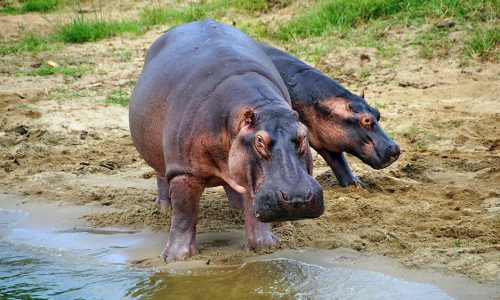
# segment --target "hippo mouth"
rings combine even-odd
[[[396,161],[399,157],[399,155],[395,156],[390,156],[381,158],[377,155],[375,154],[367,158],[358,156],[356,155],[357,157],[367,164],[372,168],[377,170],[385,168],[389,166]]]
[[[398,144],[391,145],[382,149],[377,149],[373,143],[369,144],[373,150],[371,151],[369,155],[366,155],[366,152],[357,151],[357,149],[352,150],[347,152],[355,156],[368,165],[372,168],[377,170],[385,168],[389,166],[395,162],[399,158],[400,152]]]

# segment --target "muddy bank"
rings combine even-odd
[[[211,295],[217,298],[242,299],[294,297],[314,297],[320,299],[329,299],[333,297],[362,299],[379,298],[400,298],[465,299],[475,298],[496,299],[500,292],[495,284],[481,284],[461,276],[448,276],[429,270],[411,270],[403,267],[394,260],[378,255],[342,248],[331,250],[282,250],[266,255],[254,256],[246,259],[240,264],[217,263],[211,260],[194,259],[165,264],[156,254],[166,240],[166,234],[146,228],[106,227],[93,227],[81,217],[87,213],[106,213],[99,205],[70,205],[65,203],[34,199],[30,197],[0,194],[0,251],[2,255],[2,268],[8,272],[22,272],[16,277],[9,276],[0,286],[0,294],[23,295],[24,289],[12,289],[18,280],[25,280],[31,296],[49,295],[53,292],[65,297],[91,297],[107,286],[106,294],[113,299],[123,296],[153,299],[180,297],[184,299],[195,299]],[[214,231],[196,235],[201,249],[222,252],[235,251],[244,245],[244,231],[226,232]],[[24,260],[23,269],[35,268],[31,276],[36,276],[36,280],[30,280],[15,261]],[[40,290],[40,285],[48,280],[58,283]],[[106,282],[101,282],[102,275],[106,273]],[[107,213],[115,210],[107,207]]]
[[[465,275],[477,280],[500,282],[500,109],[498,79],[500,68],[498,63],[463,62],[452,54],[445,59],[422,60],[410,46],[395,57],[388,58],[369,48],[344,49],[327,54],[317,67],[328,75],[342,73],[335,78],[355,93],[366,87],[366,100],[382,112],[381,124],[402,147],[401,158],[389,168],[377,171],[348,156],[353,172],[367,185],[368,189],[341,188],[320,158],[315,159],[316,174],[325,192],[326,212],[320,219],[273,224],[273,231],[282,240],[277,249],[334,249],[342,247],[391,257],[411,268],[429,268],[447,273]],[[102,213],[89,212],[83,217],[97,227],[115,226],[150,227],[166,236],[170,222],[170,212],[154,208],[152,201],[156,195],[156,183],[151,169],[142,162],[130,139],[127,108],[106,103],[106,98],[118,90],[128,95],[141,69],[146,49],[157,36],[166,29],[158,27],[139,37],[117,37],[98,42],[73,45],[34,56],[24,54],[3,56],[0,70],[0,190],[76,205],[95,205],[108,212]],[[220,189],[208,189],[200,202],[198,233],[218,231],[237,232],[243,228],[242,213],[229,208],[225,196]],[[245,258],[257,255],[237,248],[222,251],[210,244],[201,245],[198,259],[221,264],[241,263]],[[32,76],[27,74],[48,60],[89,68],[73,78],[57,74],[46,76]],[[9,16],[2,31],[15,33],[19,22],[11,22]],[[370,72],[362,82],[354,75],[367,68]],[[21,16],[34,24],[39,23],[32,14]],[[289,7],[281,12],[289,17]],[[413,34],[410,27],[405,34]],[[362,54],[371,60],[361,59]]]

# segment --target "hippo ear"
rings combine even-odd
[[[360,97],[363,99],[365,99],[365,89],[362,89],[361,94],[360,92]]]
[[[247,126],[251,128],[255,126],[256,121],[256,117],[255,113],[251,110],[248,110],[244,112],[243,117],[243,126]]]

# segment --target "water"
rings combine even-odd
[[[82,226],[72,227],[68,225],[46,226],[29,220],[30,216],[26,211],[0,209],[0,299],[209,299],[451,299],[446,293],[431,284],[411,282],[375,272],[357,269],[327,268],[290,259],[279,258],[246,263],[239,267],[203,270],[192,270],[179,273],[158,272],[151,269],[130,268],[126,263],[130,256],[125,253],[145,243],[152,232],[115,228],[93,229]]]

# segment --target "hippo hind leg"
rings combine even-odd
[[[198,203],[205,186],[203,181],[197,177],[184,175],[174,177],[170,181],[170,195],[172,206],[172,213],[170,234],[169,239],[165,248],[161,255],[166,261],[181,259],[198,254],[195,238],[196,232],[196,226],[198,218]]]
[[[271,248],[279,242],[279,239],[272,234],[270,227],[267,223],[260,222],[256,217],[252,208],[253,201],[250,195],[246,195],[244,201],[244,209],[245,229],[246,237],[245,250],[251,250],[258,251],[263,249],[267,249]]]
[[[170,208],[171,206],[170,191],[169,185],[167,182],[165,177],[160,175],[161,174],[157,173],[157,184],[158,192],[157,197],[155,203],[157,206],[165,208]]]

